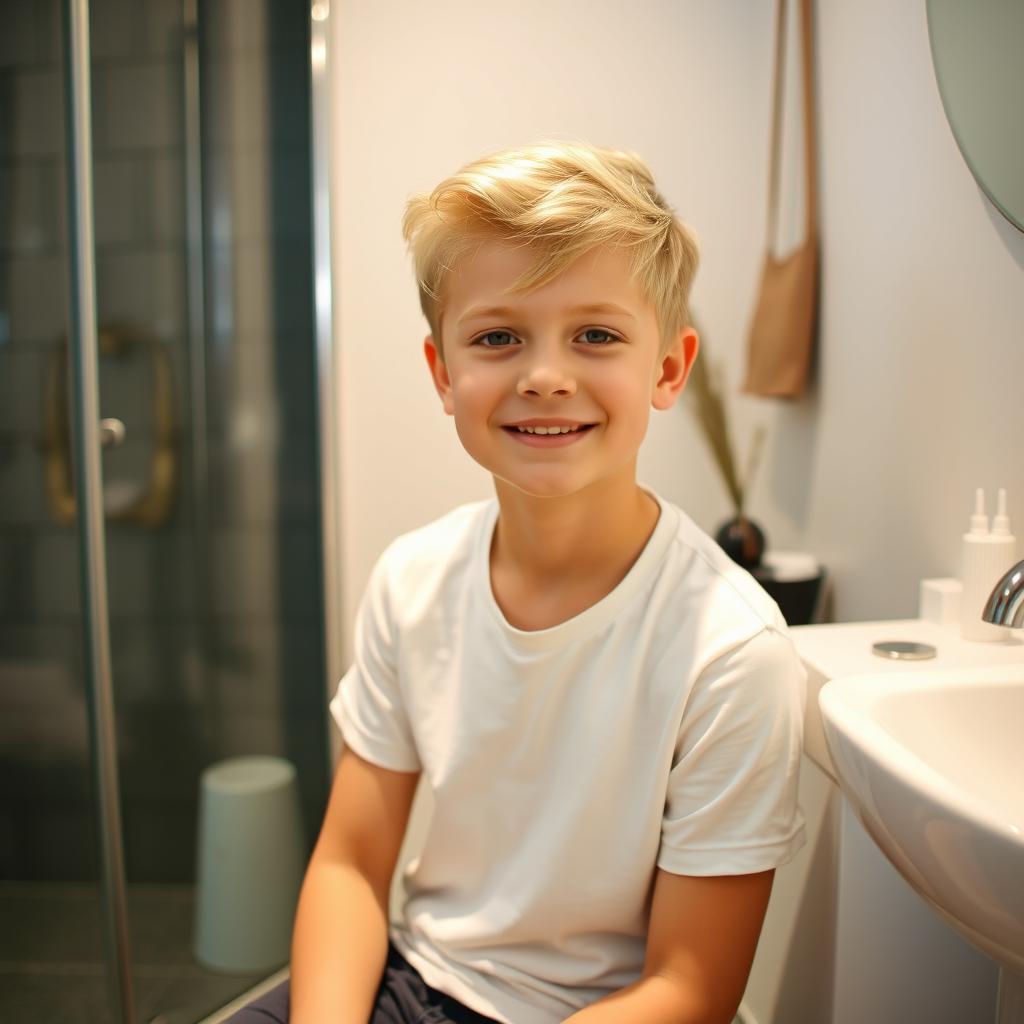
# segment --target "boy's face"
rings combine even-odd
[[[568,494],[614,479],[635,482],[636,455],[647,430],[650,408],[668,409],[680,394],[698,348],[695,332],[685,329],[662,356],[656,314],[630,277],[627,257],[619,249],[601,248],[585,254],[558,277],[525,296],[502,292],[532,264],[532,251],[491,238],[449,274],[442,315],[443,361],[430,335],[425,342],[426,357],[446,413],[454,416],[458,435],[467,452],[498,479],[530,495],[549,497]],[[573,432],[539,435],[521,427],[573,427]]]

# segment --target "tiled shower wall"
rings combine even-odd
[[[91,20],[97,295],[100,328],[124,326],[148,340],[126,354],[100,358],[101,415],[123,420],[128,438],[103,456],[106,501],[111,508],[146,484],[155,440],[153,347],[167,355],[172,372],[176,485],[170,516],[155,528],[108,519],[106,532],[111,641],[128,875],[132,881],[187,881],[194,872],[197,784],[203,766],[235,754],[274,753],[289,757],[299,770],[310,839],[322,810],[327,778],[310,230],[308,41],[304,6],[241,1],[199,5],[206,325],[198,368],[190,358],[185,181],[184,5],[166,0],[93,0]],[[52,517],[45,476],[46,374],[69,329],[61,7],[56,0],[5,0],[0,11],[0,878],[72,880],[96,877],[96,845],[87,732],[77,532]]]

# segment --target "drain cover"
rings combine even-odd
[[[873,644],[872,651],[876,656],[894,660],[927,660],[935,657],[937,652],[935,647],[929,644],[906,641],[881,641]]]

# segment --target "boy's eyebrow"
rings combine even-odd
[[[629,311],[622,307],[609,302],[579,305],[564,311],[569,315],[576,315],[588,313],[603,313],[620,315],[632,319],[636,319]],[[458,324],[477,318],[497,316],[514,316],[519,312],[515,308],[504,306],[473,308],[458,319]]]

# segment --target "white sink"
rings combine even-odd
[[[876,844],[906,880],[954,929],[1002,965],[999,1021],[1024,1020],[1024,661],[996,667],[922,670],[913,673],[884,671],[835,679],[820,689],[819,702],[826,741],[841,789]]]
[[[907,675],[933,674],[936,670],[980,668],[1011,665],[1024,669],[1024,631],[1015,631],[1009,640],[989,643],[971,642],[960,637],[959,630],[940,626],[918,619],[811,625],[791,628],[790,633],[808,673],[804,737],[806,755],[838,783],[838,778],[826,745],[818,701],[819,690],[829,681],[852,676],[892,672]],[[931,660],[886,662],[871,652],[875,642],[896,640],[924,643],[936,648],[936,657]]]

